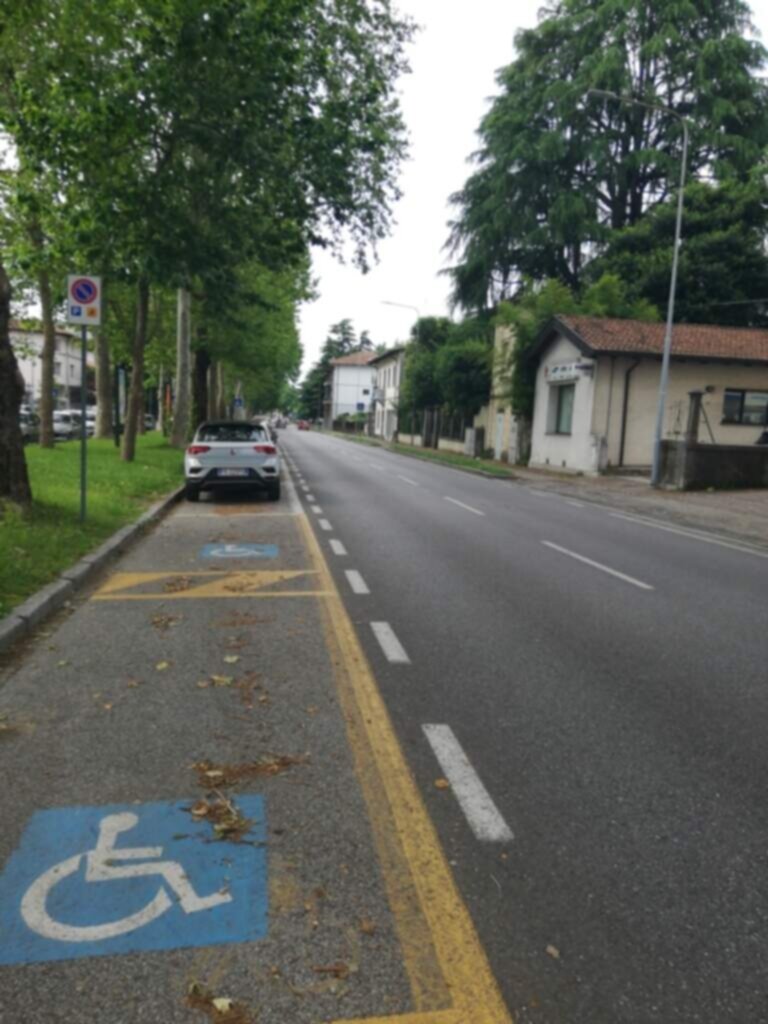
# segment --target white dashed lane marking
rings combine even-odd
[[[371,593],[361,574],[355,570],[346,570],[345,574],[352,590],[354,594],[363,595],[367,595]]]
[[[397,664],[410,664],[410,659],[401,644],[389,623],[385,622],[371,622],[371,628],[376,638],[380,645],[385,656],[389,662]]]
[[[644,590],[654,590],[653,586],[650,585],[586,557],[570,550],[548,541],[541,541],[543,545],[549,548],[621,580]]]
[[[317,515],[322,515],[322,509],[319,505],[313,504],[310,507],[312,512]]]
[[[485,516],[485,513],[456,499],[444,495],[444,500],[457,506],[478,516]]]
[[[318,519],[318,523],[321,529],[328,531],[332,530],[331,523],[326,519]]]
[[[449,726],[437,724],[427,724],[422,727],[427,739],[476,838],[486,842],[506,842],[514,839],[513,834],[503,818]]]
[[[397,474],[397,478],[406,483],[412,486],[419,486],[419,483],[404,476]]]
[[[329,544],[333,552],[338,556],[346,556],[347,552],[343,544],[340,540],[336,539],[330,539]]]

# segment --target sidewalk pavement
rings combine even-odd
[[[556,474],[545,471],[516,467],[514,471],[519,481],[537,489],[554,491],[574,499],[610,505],[626,512],[665,520],[672,524],[713,532],[737,540],[744,540],[768,546],[768,489],[701,491],[684,492],[652,489],[647,478],[635,476],[606,476],[594,477]]]
[[[416,1024],[509,1024],[509,1018],[416,786],[406,766],[375,682],[311,528],[290,487],[281,503],[214,500],[179,507],[3,665],[0,675],[0,769],[5,782],[0,798],[0,1001],[3,1019],[35,1024],[169,1024],[208,1020],[222,1024],[317,1024],[322,1021]]]

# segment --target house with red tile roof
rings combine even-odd
[[[540,334],[530,356],[538,361],[530,463],[534,466],[587,473],[650,467],[665,329],[665,324],[584,316],[559,316],[550,321]],[[700,441],[729,445],[753,445],[768,427],[768,330],[710,325],[680,324],[674,326],[667,399],[662,437],[680,440],[685,432],[690,390],[704,391]]]

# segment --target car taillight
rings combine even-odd
[[[254,446],[254,450],[258,453],[272,455],[276,454],[276,447],[272,444],[259,444]]]
[[[187,449],[187,454],[192,455],[196,455],[204,453],[210,451],[210,446],[205,445],[201,445],[191,444]]]

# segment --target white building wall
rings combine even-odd
[[[383,360],[375,365],[374,369],[373,386],[381,392],[381,399],[377,401],[374,428],[375,435],[382,437],[386,440],[392,440],[397,430],[400,389],[405,355],[403,351],[395,354],[389,359]]]
[[[573,343],[562,337],[546,351],[537,371],[530,465],[586,473],[599,472],[600,448],[599,438],[592,432],[592,417],[595,387],[594,372],[580,371],[576,380],[566,382],[575,386],[571,433],[566,435],[555,434],[553,430],[551,403],[556,399],[555,389],[566,385],[550,382],[549,373],[553,367],[565,364],[588,363]]]
[[[372,399],[373,379],[373,368],[366,365],[361,366],[335,366],[333,374],[332,416],[333,420],[346,413],[351,415],[361,411],[367,413],[370,409]],[[365,407],[361,410],[357,409],[360,402]]]
[[[10,337],[17,361],[25,383],[25,400],[36,406],[40,402],[42,377],[42,360],[41,355],[44,341],[42,332],[10,330]],[[57,333],[54,363],[54,387],[56,392],[54,408],[67,408],[70,404],[70,389],[80,388],[81,380],[81,355],[79,342],[65,334]],[[94,362],[92,354],[88,353],[87,357],[88,365],[93,366]]]

